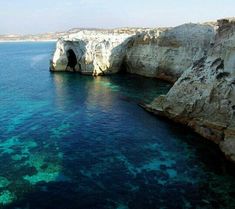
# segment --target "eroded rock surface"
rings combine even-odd
[[[123,46],[128,42],[128,38],[136,33],[135,31],[96,31],[82,31],[78,33],[63,37],[58,40],[56,49],[51,65],[51,71],[76,71],[80,72],[84,74],[97,75],[116,73],[120,70],[122,63],[123,58],[125,54],[126,47]],[[76,55],[77,63],[73,66],[69,66],[69,59],[70,55],[67,52],[71,51]]]
[[[190,24],[186,24],[174,28],[144,29],[123,29],[107,31],[83,31],[63,37],[58,41],[57,46],[51,65],[51,71],[78,71],[85,74],[100,75],[115,73],[125,69],[127,72],[150,77],[155,77],[175,82],[186,69],[192,65],[194,61],[202,57],[207,51],[214,36],[214,29],[211,25]],[[71,66],[69,58],[72,55],[68,52],[72,50],[76,57],[77,62]]]
[[[200,58],[206,54],[209,47],[214,36],[215,32],[213,27],[209,25],[191,24],[186,24],[161,32],[158,30],[151,30],[135,36],[132,40],[132,43],[128,50],[126,57],[127,69],[128,72],[151,77],[156,77],[161,79],[168,80],[174,82],[178,79],[185,70],[192,65],[194,61]]]
[[[187,125],[191,127],[197,132],[206,138],[210,139],[219,144],[221,150],[225,153],[227,157],[235,162],[235,22],[231,20],[222,20],[218,21],[218,29],[213,43],[207,53],[202,58],[195,62],[193,66],[186,70],[172,88],[167,95],[159,97],[149,105],[145,106],[148,110],[158,114],[166,116],[176,121]]]

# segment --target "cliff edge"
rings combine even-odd
[[[190,67],[183,74],[174,85],[167,95],[161,96],[145,107],[147,110],[156,114],[165,116],[175,121],[187,125],[206,138],[211,140],[218,144],[227,157],[231,160],[235,162],[235,21],[223,19],[218,21],[218,28],[214,40],[207,53],[203,56]]]
[[[200,24],[186,24],[173,28],[143,29],[124,29],[105,31],[83,31],[63,37],[58,40],[56,50],[51,63],[51,71],[74,71],[95,76],[116,73],[122,71],[126,71],[130,73],[137,74],[150,77],[154,77],[174,82],[180,77],[184,70],[191,66],[194,61],[204,56],[215,34],[214,26]]]

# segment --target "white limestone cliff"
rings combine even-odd
[[[219,27],[213,43],[208,52],[183,74],[171,89],[167,95],[158,98],[149,105],[146,106],[146,109],[156,114],[165,116],[176,121],[187,125],[203,136],[217,143],[228,158],[235,162],[235,22],[227,20],[220,20],[218,23]]]
[[[158,31],[148,31],[141,34],[137,35],[132,39],[132,43],[127,52],[126,58],[127,68],[128,72],[151,77],[154,77],[170,81],[175,82],[186,69],[192,65],[194,61],[202,57],[207,51],[213,38],[215,33],[214,28],[208,25],[194,24],[185,24],[183,25],[169,29],[161,33]]]
[[[125,55],[125,47],[122,46],[128,42],[128,38],[135,33],[131,31],[128,33],[123,32],[123,33],[112,31],[86,31],[86,30],[60,38],[57,43],[56,51],[55,51],[51,65],[51,71],[77,71],[83,73],[83,74],[98,75],[117,73],[121,67],[123,58]],[[76,58],[76,62],[72,63],[74,66],[69,65],[69,58],[71,50],[75,54]]]
[[[208,25],[194,24],[186,24],[174,28],[164,29],[151,29],[134,30],[129,29],[105,31],[82,31],[62,38],[58,40],[57,47],[51,65],[51,71],[78,71],[84,74],[97,75],[116,73],[122,70],[126,70],[127,72],[150,77],[155,77],[175,82],[180,75],[196,60],[204,55],[209,47],[211,41],[214,36],[214,28]],[[73,65],[69,64],[69,53],[71,50],[74,52],[76,60]]]

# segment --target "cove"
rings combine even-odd
[[[0,208],[8,209],[12,208],[53,209],[128,209],[177,208],[235,208],[235,188],[234,167],[227,162],[216,146],[181,126],[155,117],[138,106],[139,102],[150,102],[159,95],[164,94],[171,88],[170,84],[158,80],[132,75],[116,75],[96,78],[72,73],[48,73],[48,62],[55,47],[55,43],[29,43],[0,43],[0,50],[0,187]]]

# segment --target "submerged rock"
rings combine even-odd
[[[6,178],[2,176],[0,176],[0,188],[4,188],[8,186],[11,182]]]
[[[4,190],[4,191],[0,193],[0,205],[6,205],[12,203],[16,198],[16,196],[8,190]]]
[[[218,23],[218,29],[214,40],[214,44],[209,48],[208,52],[202,58],[195,62],[193,66],[186,70],[185,72],[175,84],[167,95],[158,98],[149,105],[146,106],[146,109],[159,115],[163,115],[178,122],[188,125],[201,135],[219,144],[221,149],[229,159],[235,161],[235,22],[231,20],[220,20]]]

